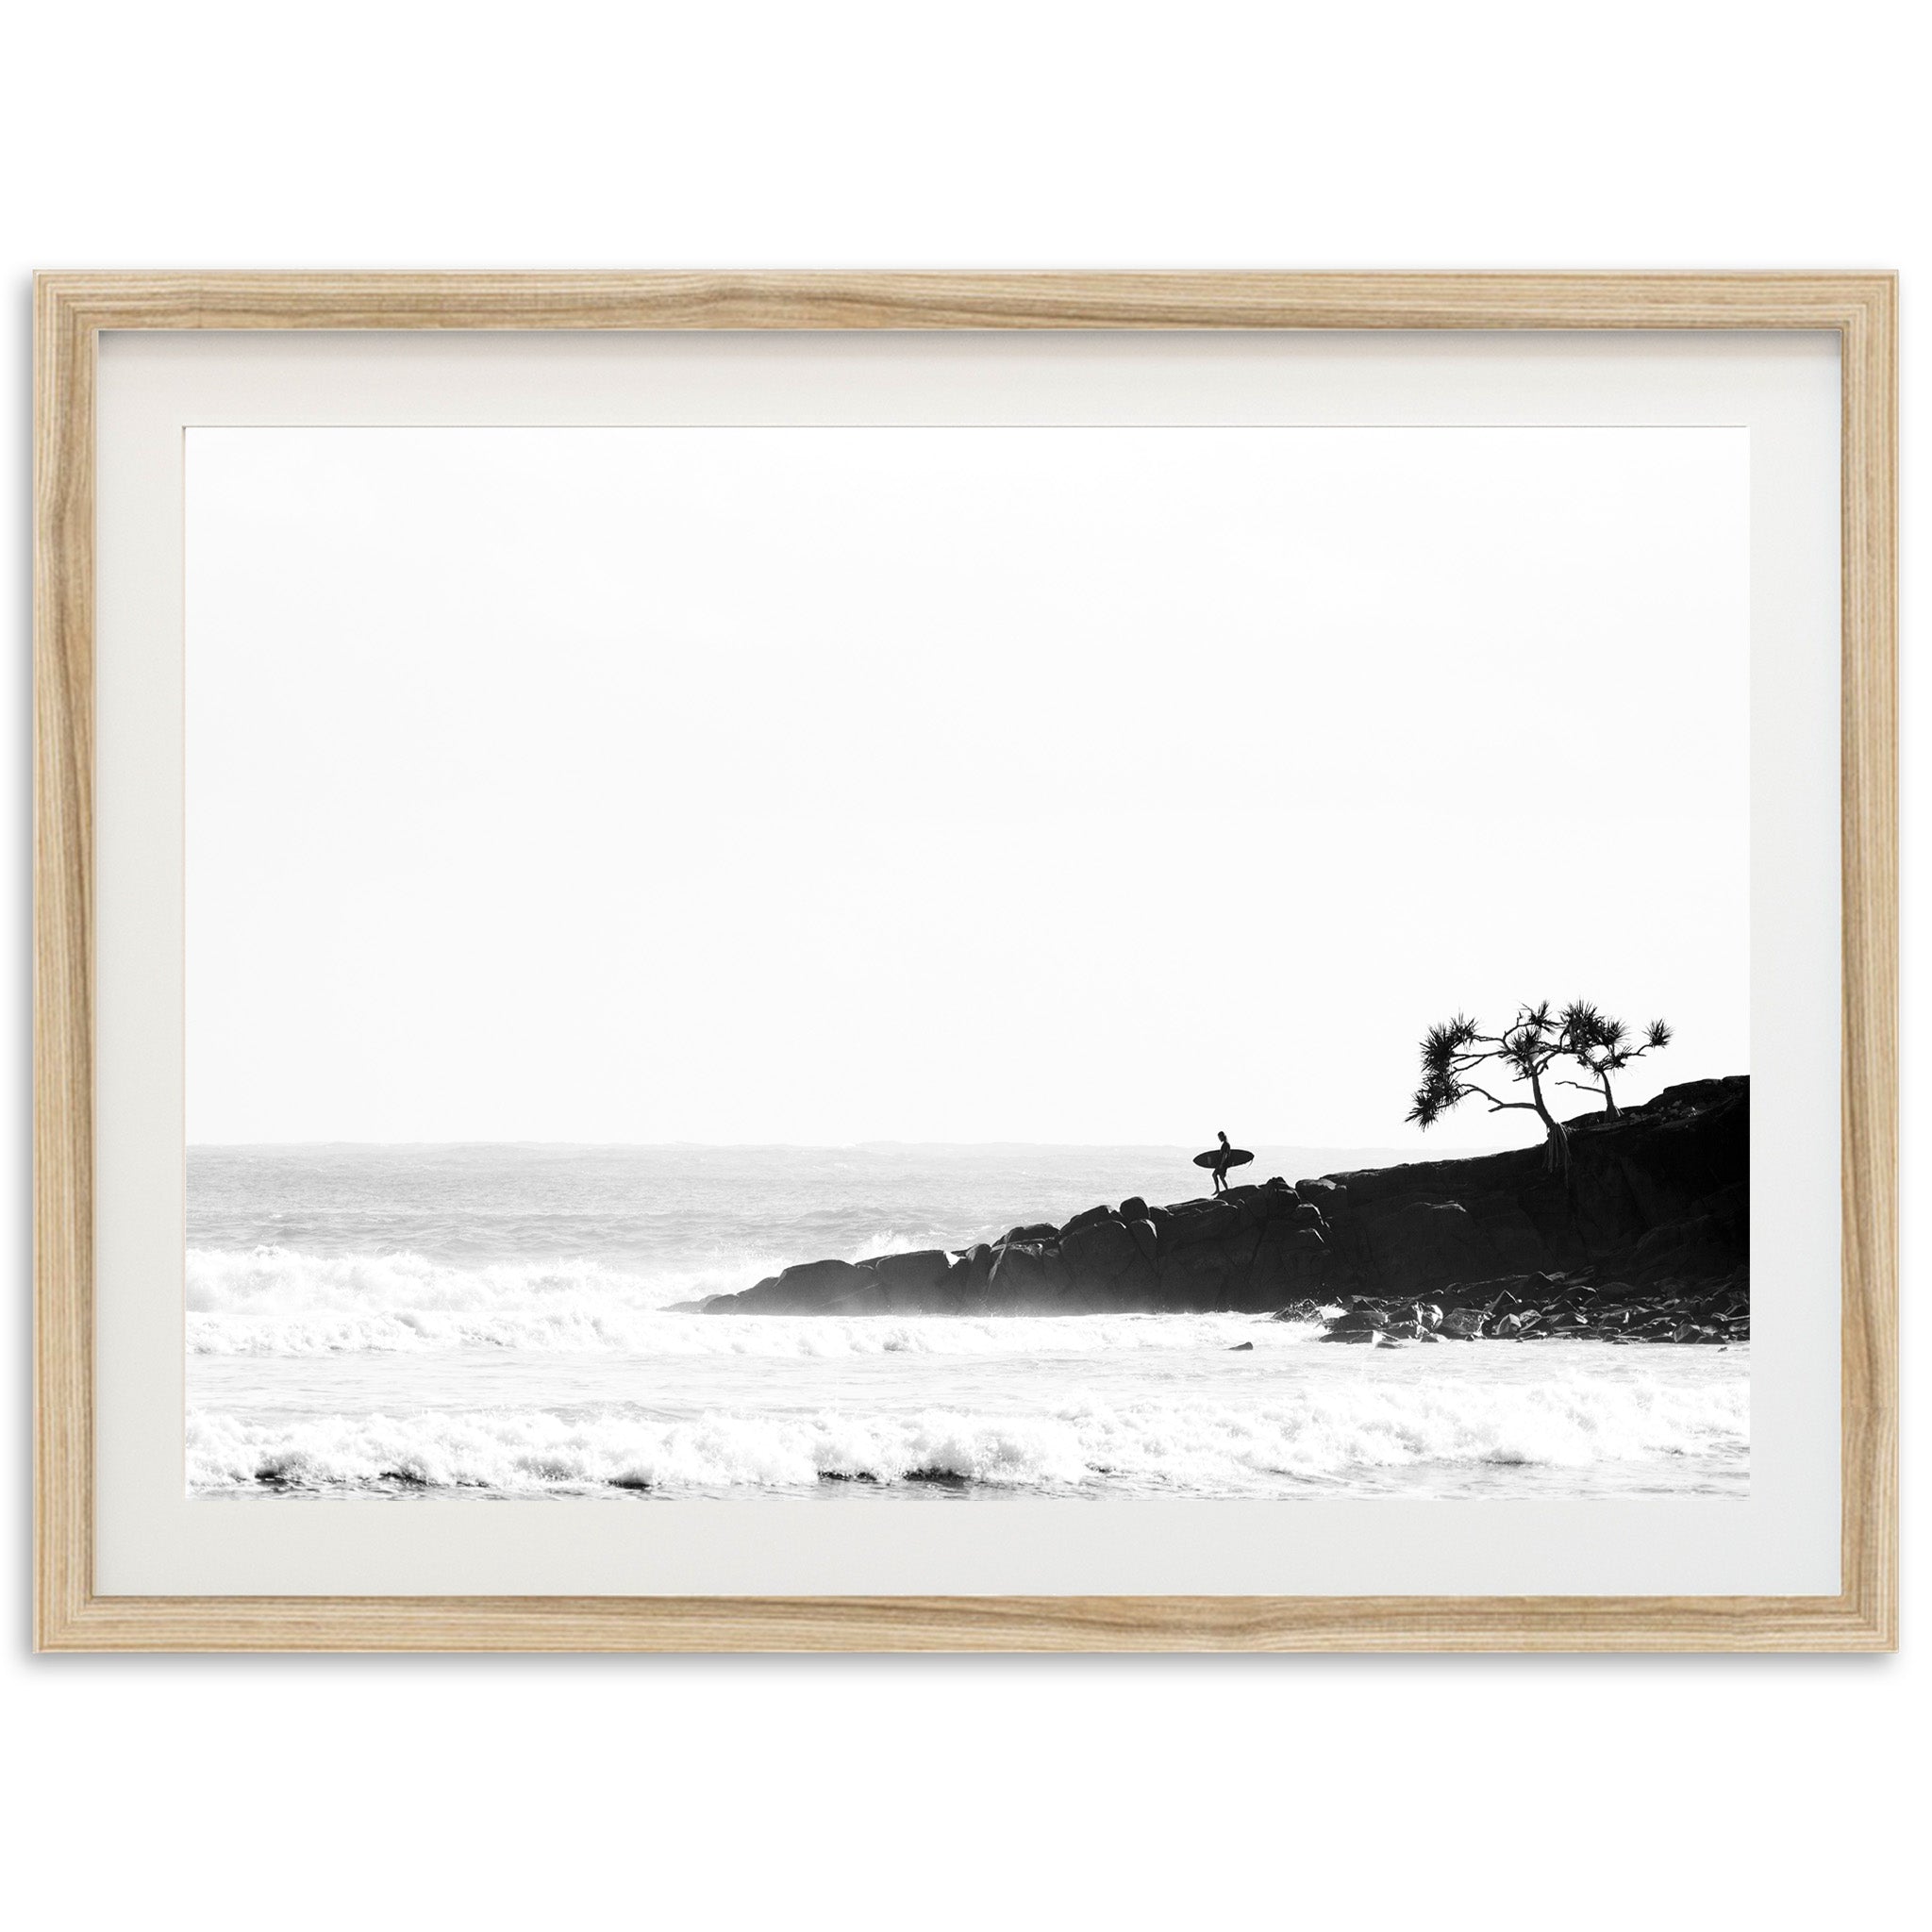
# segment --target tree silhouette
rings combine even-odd
[[[1629,1033],[1620,1021],[1603,1014],[1586,1002],[1574,1002],[1559,1017],[1570,1055],[1591,1076],[1588,1081],[1565,1080],[1560,1084],[1602,1093],[1609,1118],[1620,1114],[1608,1078],[1651,1050],[1660,1050],[1669,1045],[1673,1031],[1662,1018],[1650,1023],[1641,1039]]]
[[[1556,1015],[1547,1002],[1520,1007],[1513,1021],[1499,1033],[1484,1033],[1478,1022],[1463,1014],[1428,1030],[1421,1044],[1423,1077],[1406,1119],[1425,1130],[1444,1113],[1473,1094],[1488,1101],[1491,1111],[1526,1109],[1537,1113],[1545,1127],[1546,1164],[1552,1172],[1569,1172],[1568,1132],[1548,1108],[1543,1084],[1557,1061],[1597,1050],[1593,1042],[1572,1031],[1571,1019],[1579,1006]],[[1470,1075],[1491,1065],[1529,1091],[1528,1100],[1503,1099]]]

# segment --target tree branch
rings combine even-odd
[[[1532,1103],[1514,1103],[1499,1101],[1485,1090],[1473,1083],[1461,1082],[1466,1091],[1479,1095],[1490,1102],[1491,1111],[1514,1109],[1538,1111]]]

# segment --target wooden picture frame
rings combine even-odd
[[[448,275],[61,274],[38,278],[36,309],[35,1510],[38,1647],[47,1651],[293,1650],[738,1651],[741,1650],[1865,1651],[1895,1648],[1897,1624],[1897,288],[1890,275]],[[1794,330],[1836,332],[1842,349],[1842,1198],[1841,1576],[1835,1597],[958,1597],[952,1598],[105,1597],[93,1587],[93,661],[96,343],[106,330]]]

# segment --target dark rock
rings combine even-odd
[[[1146,1248],[1126,1224],[1114,1218],[1071,1228],[1061,1239],[1059,1252],[1072,1288],[1096,1301],[1099,1306],[1152,1306],[1159,1277],[1151,1254],[1151,1229]]]
[[[722,1303],[730,1303],[732,1312],[750,1313],[768,1312],[810,1313],[870,1284],[870,1279],[854,1264],[839,1259],[826,1259],[788,1268],[737,1296],[716,1298]]]
[[[1273,1319],[1279,1322],[1311,1323],[1322,1319],[1322,1306],[1311,1299],[1305,1298],[1282,1307],[1274,1314]]]
[[[1082,1212],[1071,1218],[1058,1232],[1063,1235],[1102,1221],[1115,1219],[1114,1210],[1108,1206],[1099,1206]]]
[[[1749,1333],[1749,1081],[1742,1077],[1681,1085],[1614,1119],[1596,1112],[1571,1122],[1569,1176],[1549,1174],[1540,1146],[1466,1159],[1424,1161],[1288,1184],[1280,1177],[1158,1208],[1138,1197],[1077,1213],[1062,1230],[1043,1222],[1014,1227],[998,1246],[808,1264],[699,1305],[708,1312],[991,1312],[1095,1308],[1248,1309],[1341,1306],[1334,1335],[1593,1335],[1620,1339],[1746,1340]]]
[[[1246,1308],[1257,1306],[1250,1283],[1250,1267],[1260,1242],[1260,1229],[1245,1224],[1239,1206],[1215,1207],[1208,1214],[1179,1221],[1161,1231],[1158,1262],[1158,1283],[1162,1306],[1181,1309]]]
[[[882,1304],[887,1309],[915,1311],[925,1305],[932,1291],[951,1271],[951,1259],[943,1250],[927,1250],[873,1257],[858,1264],[874,1277],[882,1292]]]
[[[989,1312],[1014,1313],[1054,1311],[1069,1286],[1068,1273],[1058,1252],[1040,1242],[1003,1242],[995,1251],[987,1289]]]
[[[1409,1202],[1376,1219],[1368,1234],[1368,1252],[1376,1274],[1383,1280],[1412,1290],[1431,1288],[1462,1274],[1480,1272],[1494,1259],[1494,1252],[1466,1207],[1453,1199]]]
[[[1155,1211],[1155,1221],[1162,1260],[1188,1248],[1213,1246],[1238,1235],[1243,1224],[1241,1208],[1233,1202],[1211,1198]]]
[[[1238,1193],[1224,1194],[1223,1200],[1234,1206],[1243,1226],[1256,1229],[1263,1228],[1285,1213],[1282,1197],[1264,1189],[1257,1188]]]
[[[1740,1183],[1698,1201],[1690,1213],[1648,1229],[1631,1251],[1632,1270],[1640,1282],[1656,1282],[1676,1277],[1707,1275],[1732,1267],[1748,1250],[1748,1187]]]
[[[1252,1351],[1256,1348],[1254,1341],[1245,1341],[1239,1344],[1232,1345],[1228,1352],[1238,1352]]]
[[[891,1312],[891,1305],[884,1287],[875,1280],[868,1280],[864,1285],[851,1292],[806,1312],[833,1316],[871,1315]]]
[[[1270,1225],[1257,1244],[1249,1270],[1247,1306],[1267,1307],[1278,1303],[1285,1294],[1307,1291],[1320,1284],[1325,1257],[1325,1244],[1318,1231],[1278,1223]]]

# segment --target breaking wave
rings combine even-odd
[[[465,1268],[406,1251],[319,1256],[275,1245],[248,1250],[189,1249],[186,1272],[187,1341],[191,1354],[293,1355],[495,1346],[551,1352],[635,1348],[645,1331],[638,1319],[710,1294],[739,1291],[799,1258],[738,1250],[715,1252],[656,1269],[635,1271],[589,1259],[519,1260]],[[874,1235],[848,1259],[935,1244],[927,1237],[887,1229]]]
[[[189,1316],[189,1351],[202,1357],[313,1357],[350,1354],[394,1354],[483,1348],[531,1355],[611,1353],[657,1357],[759,1357],[813,1359],[887,1355],[1042,1357],[1117,1350],[1229,1346],[1257,1335],[1254,1316],[920,1317],[741,1316],[573,1308],[487,1313],[408,1310],[400,1313]],[[1261,1335],[1265,1345],[1284,1345],[1312,1338],[1318,1328],[1272,1324]]]
[[[784,1263],[736,1258],[695,1279],[689,1268],[659,1275],[633,1273],[589,1261],[497,1264],[470,1270],[409,1254],[317,1257],[276,1247],[249,1252],[191,1250],[188,1262],[187,1348],[192,1356],[290,1357],[491,1349],[530,1355],[629,1354],[657,1357],[774,1357],[812,1358],[881,1355],[1053,1354],[1074,1350],[1171,1347],[1250,1339],[1256,1332],[1253,1317],[1240,1315],[974,1318],[707,1315],[674,1311],[666,1305],[743,1287]],[[888,1232],[864,1247],[866,1255],[901,1250],[915,1243]],[[1312,1331],[1274,1324],[1263,1336],[1269,1342],[1304,1339]]]
[[[1740,1382],[1665,1387],[1646,1376],[1612,1382],[1568,1375],[1538,1386],[1395,1387],[1361,1381],[1299,1391],[1259,1403],[1071,1401],[1027,1415],[996,1415],[949,1406],[905,1413],[745,1414],[724,1409],[673,1422],[623,1407],[570,1412],[472,1410],[267,1422],[202,1410],[190,1416],[187,1447],[191,1488],[198,1491],[481,1491],[502,1496],[805,1489],[839,1479],[889,1486],[935,1483],[1038,1493],[1249,1495],[1324,1488],[1376,1471],[1488,1464],[1567,1467],[1692,1457],[1731,1457],[1748,1445],[1748,1388]]]

